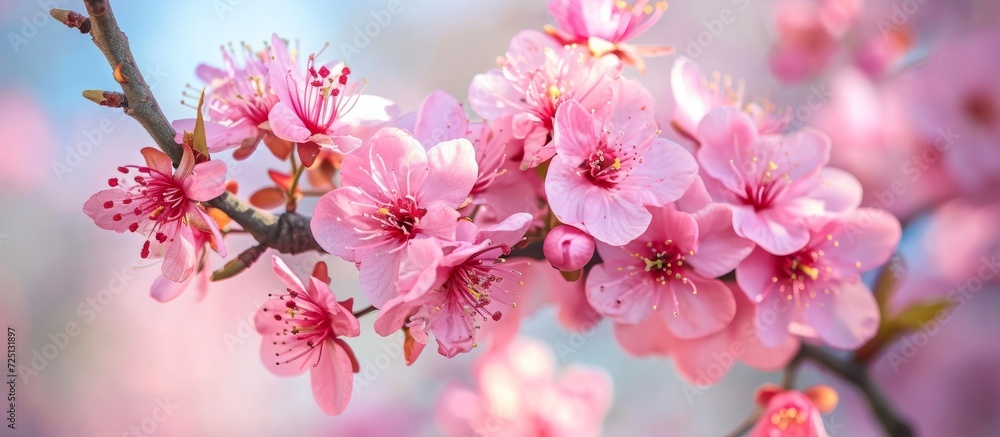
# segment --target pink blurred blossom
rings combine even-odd
[[[477,433],[498,436],[547,436],[558,437],[597,436],[601,434],[602,423],[611,403],[612,390],[611,381],[604,372],[573,366],[556,373],[554,352],[547,346],[534,340],[518,339],[502,349],[493,351],[480,357],[474,369],[477,388],[473,391],[456,383],[447,386],[438,400],[435,415],[442,432],[448,436],[463,436]]]

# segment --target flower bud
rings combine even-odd
[[[546,237],[543,246],[543,253],[552,266],[563,271],[569,272],[582,269],[592,258],[595,250],[595,241],[593,237],[581,230],[569,225],[559,225],[550,231]]]

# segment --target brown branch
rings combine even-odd
[[[125,113],[139,122],[161,150],[169,156],[176,166],[182,156],[182,146],[174,141],[175,132],[159,106],[151,90],[142,75],[132,53],[126,36],[119,27],[108,0],[84,0],[89,17],[90,33],[94,43],[105,56],[123,93],[102,91],[99,102],[105,101],[109,107],[121,107]],[[253,208],[228,191],[207,203],[222,211],[239,224],[263,246],[273,248],[282,253],[298,253],[314,250],[323,251],[311,234],[308,218],[294,213],[286,213],[278,216]],[[58,18],[69,13],[54,12],[53,16]],[[93,100],[95,96],[87,96]]]
[[[862,392],[872,409],[873,413],[880,422],[887,434],[892,437],[911,437],[913,432],[909,425],[904,422],[895,411],[881,392],[871,379],[863,364],[853,360],[845,361],[834,356],[824,350],[804,343],[800,354],[827,369],[832,371],[845,380],[853,384]]]

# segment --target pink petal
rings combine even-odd
[[[808,243],[810,236],[808,228],[802,218],[778,210],[768,209],[757,211],[748,206],[732,207],[734,228],[737,234],[754,242],[769,252],[776,255],[785,255],[793,253],[801,249]]]
[[[287,141],[296,142],[306,142],[312,134],[312,133],[305,125],[297,113],[285,101],[278,101],[271,109],[268,116],[271,130],[277,137]]]
[[[731,191],[741,191],[743,187],[743,181],[737,171],[750,150],[757,142],[758,138],[756,125],[750,117],[741,111],[726,106],[712,111],[702,120],[697,129],[697,135],[702,147],[698,150],[697,157],[702,170],[711,177],[721,182]]]
[[[758,309],[746,296],[741,290],[733,289],[734,296],[737,306],[736,316],[728,329],[732,343],[742,345],[743,353],[736,355],[738,359],[748,365],[759,370],[768,371],[776,371],[784,368],[797,352],[801,341],[789,335],[785,341],[775,348],[769,348],[762,344],[757,328],[756,322]]]
[[[818,248],[824,252],[823,260],[834,269],[834,273],[843,278],[854,278],[864,272],[882,265],[892,256],[901,238],[901,226],[897,218],[884,210],[871,208],[861,208],[842,219],[832,223],[819,232],[818,237],[821,243]]]
[[[758,310],[755,323],[761,343],[765,348],[780,348],[790,338],[789,327],[797,312],[796,303],[785,299],[776,289],[765,295],[763,299],[758,305]]]
[[[365,256],[370,249],[359,249],[356,254],[355,247],[371,245],[376,242],[360,240],[367,231],[372,231],[373,220],[366,218],[364,214],[376,214],[375,207],[363,206],[373,203],[373,199],[359,189],[353,186],[345,186],[327,193],[317,202],[310,225],[314,237],[323,249],[332,254],[353,262]]]
[[[706,96],[707,92],[703,87],[704,77],[698,65],[686,57],[678,56],[671,70],[671,87],[675,104],[673,115],[673,122],[685,131],[686,135],[694,135],[699,124],[712,108],[712,104]]]
[[[456,210],[442,206],[440,202],[436,202],[428,206],[428,211],[415,230],[421,235],[433,237],[441,240],[448,241],[454,240],[457,223],[461,216]]]
[[[772,255],[760,248],[757,248],[743,261],[739,265],[736,270],[736,278],[740,288],[752,302],[760,302],[767,290],[771,289],[775,277],[778,270],[779,258]]]
[[[186,280],[182,282],[175,282],[170,280],[163,276],[158,276],[154,281],[151,288],[151,296],[156,300],[162,303],[168,302],[178,297],[186,288],[190,283],[192,278],[190,277]]]
[[[161,151],[155,148],[150,147],[146,147],[141,150],[141,152],[145,159],[148,168],[150,168],[166,175],[171,175],[173,172],[173,164],[169,157]]]
[[[336,342],[328,340],[323,344],[324,350],[318,362],[318,366],[312,367],[311,374],[312,389],[314,398],[324,413],[331,415],[337,415],[343,412],[347,406],[350,399],[353,386],[353,367],[351,359],[347,352]]]
[[[414,137],[418,139],[426,148],[444,141],[465,137],[469,125],[465,110],[457,100],[446,92],[439,90],[431,94],[421,103],[413,130]]]
[[[505,244],[512,247],[520,241],[531,225],[533,219],[529,214],[523,213],[517,213],[506,218],[501,222],[480,231],[478,237],[477,242],[489,241],[490,244],[497,245]]]
[[[669,354],[677,340],[667,329],[661,317],[648,317],[638,324],[614,323],[614,333],[616,340],[626,352],[636,357],[657,356],[664,356]]]
[[[291,93],[297,93],[296,85],[290,76],[295,65],[291,63],[291,57],[288,52],[283,40],[279,38],[276,34],[272,34],[271,41],[271,48],[273,56],[269,66],[269,84],[279,101],[290,104],[291,100]],[[289,88],[289,82],[293,88]]]
[[[549,169],[544,182],[545,192],[549,202],[549,206],[558,219],[563,223],[581,228],[584,228],[585,207],[588,200],[598,195],[601,190],[576,173],[575,167],[567,165],[559,158],[550,162]]]
[[[227,167],[223,161],[211,160],[195,165],[192,175],[184,180],[183,184],[184,188],[185,196],[196,201],[208,201],[221,195],[225,190],[225,182]]]
[[[643,154],[643,162],[632,169],[627,183],[636,187],[644,204],[648,206],[662,206],[675,201],[682,197],[694,181],[698,172],[698,166],[693,156],[677,144],[665,139],[657,138],[648,153]]]
[[[671,353],[677,371],[685,380],[698,386],[703,387],[717,383],[723,378],[735,362],[735,358],[732,352],[732,343],[724,331],[696,339],[676,339]]]
[[[586,277],[586,291],[587,299],[595,311],[619,323],[630,324],[638,324],[651,315],[659,293],[667,291],[658,286],[643,283],[641,279],[631,275],[626,271],[618,271],[605,263],[594,267]]]
[[[862,185],[855,176],[845,171],[833,168],[823,168],[818,177],[819,182],[811,193],[810,197],[823,201],[825,212],[832,214],[839,214],[849,212],[860,206],[862,198]]]
[[[472,145],[467,139],[463,138],[440,143],[427,151],[427,159],[429,170],[428,174],[417,192],[417,203],[423,203],[433,201],[440,201],[453,208],[457,208],[465,203],[478,177],[478,167],[475,150]]]
[[[515,110],[506,102],[515,101],[522,97],[518,91],[511,86],[500,70],[491,70],[483,74],[475,75],[468,92],[469,103],[478,115],[489,120],[497,119],[508,112]],[[507,98],[498,98],[498,96]]]
[[[145,216],[135,216],[135,204],[126,205],[121,202],[130,197],[127,191],[120,188],[112,188],[97,192],[86,201],[83,208],[84,213],[90,217],[98,227],[102,229],[115,231],[122,234],[134,223],[148,220]],[[112,202],[112,208],[105,208],[106,202]],[[113,220],[120,215],[121,219]]]
[[[878,330],[880,315],[877,302],[869,289],[859,280],[844,281],[825,284],[821,283],[814,284],[815,298],[807,300],[808,305],[804,305],[804,321],[811,326],[825,343],[834,347],[847,350],[857,348],[873,337]],[[830,293],[822,292],[829,288]]]
[[[753,251],[754,245],[751,241],[739,237],[733,229],[732,220],[732,213],[730,209],[720,204],[713,204],[692,215],[696,221],[699,234],[698,250],[694,255],[688,256],[688,260],[700,275],[709,278],[719,277],[735,269],[737,265]]]
[[[284,262],[281,258],[276,255],[272,255],[272,272],[284,283],[286,287],[290,288],[294,291],[301,293],[306,293],[306,288],[305,287],[298,278]]]
[[[660,305],[663,310],[661,314],[671,332],[679,338],[686,339],[700,338],[720,331],[732,321],[736,310],[735,301],[729,288],[722,282],[714,279],[706,280],[698,278],[689,280],[689,284],[683,284],[677,280],[671,281],[669,285],[674,293],[678,303],[676,316],[668,309],[674,307],[668,298],[661,299]],[[691,287],[692,283],[697,289],[696,294]]]
[[[553,134],[553,143],[558,157],[566,166],[575,167],[589,160],[591,155],[598,147],[594,116],[576,101],[569,101],[559,106],[555,116],[555,122]]]
[[[183,281],[189,277],[193,272],[196,266],[196,249],[194,245],[194,239],[191,229],[186,225],[179,224],[173,229],[169,229],[161,228],[161,232],[165,233],[169,237],[165,244],[166,249],[161,269],[162,273],[167,279],[179,282]]]
[[[773,155],[773,162],[776,166],[775,171],[783,176],[787,175],[792,181],[799,181],[816,176],[829,160],[831,148],[831,140],[827,135],[815,129],[805,128],[784,137],[782,148],[783,153]]]
[[[406,250],[396,250],[398,251],[384,253],[372,252],[361,261],[360,272],[360,284],[362,292],[370,303],[378,309],[397,294],[395,283],[397,279],[401,262]]]
[[[310,360],[313,356],[313,352],[308,353],[303,357],[291,362],[278,364],[279,359],[278,354],[282,354],[288,352],[289,346],[281,341],[277,341],[277,337],[270,336],[271,332],[267,332],[262,339],[260,351],[261,360],[267,370],[276,376],[286,377],[298,375],[304,373],[307,368],[311,368]],[[281,308],[276,304],[272,311],[268,311],[262,315],[258,312],[258,321],[262,318],[273,318],[274,311],[282,311],[286,308]],[[286,326],[273,328],[278,332]],[[258,324],[258,330],[260,330],[260,325]],[[324,355],[328,352],[324,350]]]
[[[438,352],[445,357],[451,358],[460,353],[471,351],[475,342],[475,335],[466,319],[465,309],[453,299],[448,299],[431,320],[430,327],[438,344]]]
[[[190,147],[184,146],[182,155],[177,167],[173,174],[175,181],[183,181],[193,172],[194,166],[196,161],[192,150]],[[169,175],[170,171],[163,173]]]
[[[584,202],[584,209],[583,224],[587,231],[596,239],[611,245],[624,245],[637,238],[645,232],[652,218],[650,213],[639,200],[621,195],[605,190],[597,190],[594,197],[585,198],[577,200]]]

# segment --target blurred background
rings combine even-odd
[[[80,98],[82,89],[116,89],[110,69],[89,38],[47,17],[49,7],[83,11],[81,2],[65,0],[0,0],[0,27],[6,43],[0,50],[0,318],[17,332],[17,431],[1,428],[0,435],[129,435],[136,426],[145,435],[439,435],[433,415],[434,401],[448,382],[474,385],[468,370],[478,351],[448,361],[429,350],[413,367],[405,367],[398,352],[402,337],[380,338],[371,331],[372,316],[362,318],[363,337],[351,341],[363,368],[349,409],[340,417],[326,417],[313,402],[308,376],[280,379],[264,369],[251,319],[260,301],[280,285],[265,261],[234,279],[212,285],[203,301],[190,291],[168,305],[155,302],[148,293],[160,265],[140,259],[138,239],[100,231],[81,210],[84,201],[152,141],[134,120]],[[907,226],[901,254],[889,265],[904,278],[893,302],[899,308],[921,299],[944,298],[954,303],[947,316],[898,341],[872,364],[876,382],[921,435],[997,435],[1000,429],[1000,343],[996,343],[1000,241],[1000,82],[999,5],[993,0],[892,0],[863,3],[859,19],[834,39],[779,31],[784,8],[771,0],[672,1],[663,19],[637,42],[673,46],[708,72],[725,72],[745,83],[747,101],[757,97],[791,109],[793,126],[818,126],[834,138],[834,165],[853,171],[866,186],[866,204],[893,210]],[[463,100],[473,76],[494,67],[512,35],[523,29],[538,29],[550,22],[543,0],[476,1],[400,0],[400,8],[384,26],[374,17],[389,2],[221,0],[114,3],[114,11],[168,119],[192,118],[194,111],[180,104],[186,84],[198,85],[193,71],[199,63],[221,64],[220,47],[244,42],[260,48],[274,31],[308,53],[330,43],[323,56],[347,60],[358,77],[369,78],[368,92],[395,100],[408,113],[430,92],[440,88]],[[573,363],[606,369],[614,384],[614,402],[603,427],[605,435],[720,436],[737,427],[754,407],[753,392],[761,383],[781,378],[737,365],[719,385],[698,388],[678,378],[669,359],[632,359],[617,346],[606,323],[579,335],[560,329],[550,308],[530,316],[521,331],[554,347],[560,367]],[[807,366],[799,386],[822,382],[839,388],[843,404],[824,420],[832,436],[880,435],[861,397],[834,377]],[[659,100],[664,123],[671,110],[669,72],[674,56],[650,59],[641,80]],[[230,167],[243,195],[270,184],[263,171],[279,163],[267,153]],[[355,266],[329,258],[338,297],[360,296]],[[319,257],[306,255],[285,258],[302,276]],[[806,55],[780,58],[789,43]],[[230,248],[245,246],[249,241],[232,238]]]

